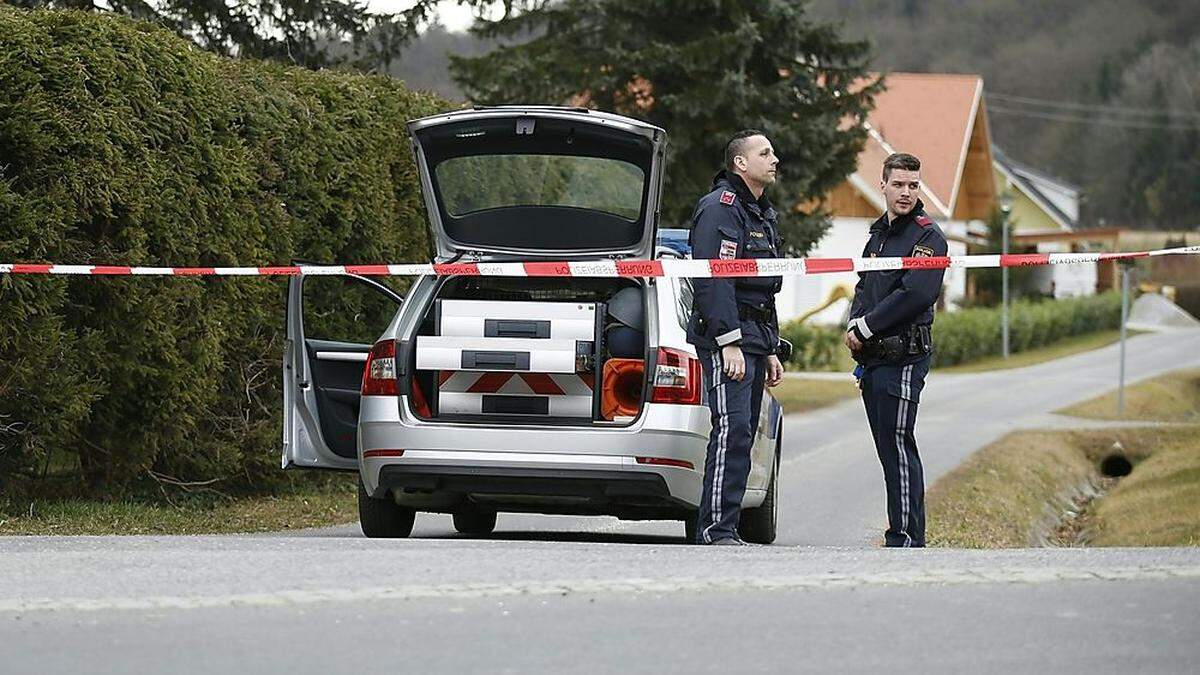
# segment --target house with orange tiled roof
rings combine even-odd
[[[893,152],[908,152],[922,160],[922,187],[920,197],[928,214],[937,221],[948,237],[951,255],[965,255],[969,243],[982,243],[987,231],[986,223],[998,200],[982,78],[977,75],[894,73],[886,76],[886,91],[876,96],[876,107],[866,122],[869,137],[858,157],[858,168],[817,205],[830,213],[832,224],[826,235],[809,254],[818,257],[855,257],[861,255],[870,224],[885,211],[881,182],[883,161]],[[836,273],[803,278],[788,277],[776,301],[782,319],[809,315],[819,323],[840,323],[847,309],[849,293],[858,279],[854,273]],[[962,302],[967,293],[965,269],[949,269],[946,274],[943,301],[952,306]]]

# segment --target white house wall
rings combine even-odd
[[[1087,264],[1061,265],[1054,267],[1054,297],[1059,298],[1095,295],[1098,279],[1098,269],[1096,263],[1085,263]]]
[[[1036,291],[1047,295],[1052,294],[1054,298],[1063,298],[1095,295],[1098,278],[1098,266],[1094,263],[1076,263],[1078,264],[1047,266],[1036,268]],[[1037,245],[1037,253],[1060,253],[1071,252],[1070,246],[1062,243],[1054,242],[1044,242]]]

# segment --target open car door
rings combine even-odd
[[[282,467],[358,470],[357,430],[363,369],[375,339],[383,333],[404,300],[399,294],[379,282],[352,275],[296,276],[289,281],[286,315],[286,340],[283,359],[284,416]]]

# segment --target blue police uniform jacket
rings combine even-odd
[[[779,343],[778,322],[773,298],[782,286],[782,277],[748,277],[744,278],[694,278],[694,309],[687,326],[687,342],[712,352],[723,346],[736,343],[748,354],[775,354]],[[713,190],[699,200],[695,209],[689,241],[694,259],[778,258],[782,243],[778,232],[776,212],[765,195],[756,200],[741,177],[722,170],[715,178]]]
[[[928,269],[913,268],[896,270],[860,272],[851,309],[848,330],[853,330],[863,339],[896,335],[917,326],[927,326],[933,323],[935,305],[942,288],[944,268]],[[946,238],[940,227],[925,214],[922,203],[919,199],[911,212],[889,223],[886,213],[870,226],[870,237],[863,251],[863,257],[938,257],[947,255],[948,249]]]

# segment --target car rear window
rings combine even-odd
[[[440,162],[435,170],[444,207],[451,216],[457,217],[490,209],[521,206],[559,206],[601,211],[633,222],[640,216],[645,180],[644,171],[636,165],[616,159],[581,156],[532,154],[500,154],[452,157]]]

